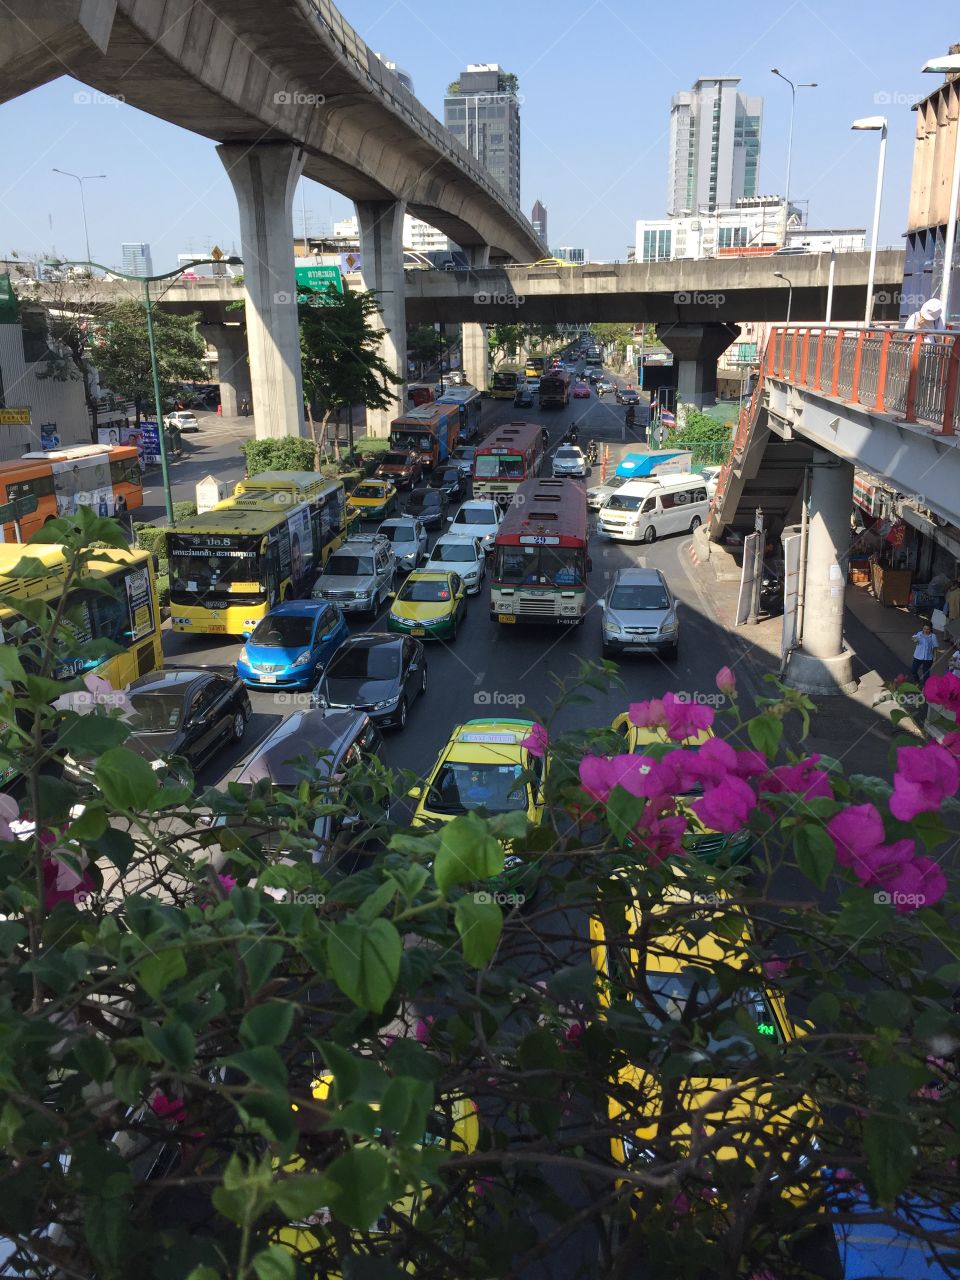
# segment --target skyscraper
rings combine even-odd
[[[535,231],[540,238],[545,244],[549,244],[547,228],[547,209],[539,199],[534,204],[531,214],[531,221]]]
[[[141,276],[148,276],[153,274],[151,254],[149,243],[122,243],[122,269],[126,274]]]
[[[667,205],[668,214],[673,216],[734,205],[739,198],[757,196],[763,100],[760,96],[749,97],[737,91],[740,77],[699,77],[691,90],[678,93],[673,97],[671,107]]]
[[[452,83],[444,100],[444,124],[485,167],[507,195],[512,204],[520,207],[520,120],[517,76],[502,70],[498,64],[470,64],[461,74],[458,80]]]

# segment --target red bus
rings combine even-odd
[[[485,497],[506,503],[511,500],[519,485],[537,476],[544,452],[544,429],[536,423],[514,422],[500,427],[477,448],[474,456],[472,473],[474,498]]]
[[[446,461],[459,442],[460,422],[460,411],[458,405],[427,402],[410,409],[392,421],[390,433],[391,450],[417,453],[426,468],[431,469]]]
[[[576,479],[533,479],[520,486],[515,503],[506,511],[496,537],[491,585],[491,618],[505,624],[527,621],[572,625],[582,622],[586,612],[586,578],[592,564],[587,552],[588,525],[585,487]]]
[[[541,408],[548,407],[564,408],[569,403],[571,378],[569,374],[558,370],[552,370],[541,377],[539,392],[539,404]]]
[[[34,531],[58,515],[71,514],[81,505],[89,506],[100,515],[119,516],[143,506],[143,487],[137,446],[90,445],[32,452],[15,461],[0,463],[0,505],[19,498],[36,497],[37,510],[19,521],[21,536],[25,542]],[[0,526],[0,542],[16,542],[16,528],[11,522]]]

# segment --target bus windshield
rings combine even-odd
[[[577,548],[502,545],[498,548],[494,578],[500,583],[518,585],[557,586],[571,586],[584,581],[584,552]]]
[[[256,540],[233,540],[230,546],[204,547],[186,545],[186,538],[173,534],[168,538],[169,548],[171,591],[173,597],[196,599],[201,603],[207,598],[231,595],[231,587],[233,583],[260,584],[259,548]]]
[[[517,381],[518,374],[517,370],[512,370],[507,372],[501,371],[495,372],[493,381],[496,388],[515,388]]]
[[[514,455],[494,454],[479,454],[474,458],[475,476],[482,478],[499,478],[522,479],[524,474],[524,461],[522,457]]]
[[[390,444],[395,450],[409,452],[432,453],[434,437],[431,433],[399,430],[392,433]]]

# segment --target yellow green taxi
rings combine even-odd
[[[736,832],[728,834],[717,832],[703,824],[690,806],[702,793],[702,789],[696,788],[676,796],[676,812],[688,820],[688,831],[682,841],[685,850],[706,861],[736,862],[744,858],[750,849],[752,838],[749,828],[745,827]],[[653,728],[639,728],[631,723],[626,712],[614,719],[611,728],[625,739],[625,744],[630,754],[645,755],[653,745],[663,746],[664,738]],[[696,750],[713,736],[711,730],[705,730],[683,744],[686,750]]]
[[[782,995],[767,987],[751,951],[752,937],[747,918],[720,889],[702,897],[684,886],[680,878],[667,886],[660,901],[646,910],[633,890],[625,906],[619,902],[608,932],[599,916],[590,919],[591,957],[599,982],[599,1000],[607,1010],[622,999],[632,1002],[652,1028],[689,1026],[688,1066],[681,1081],[667,1080],[670,1116],[663,1117],[663,1083],[656,1073],[631,1064],[620,1068],[608,1102],[608,1117],[619,1134],[610,1139],[611,1154],[620,1165],[641,1169],[656,1158],[652,1146],[679,1159],[688,1153],[693,1131],[708,1139],[719,1130],[730,1137],[710,1152],[715,1175],[721,1183],[724,1162],[745,1162],[750,1169],[765,1169],[787,1199],[799,1203],[810,1195],[802,1175],[816,1146],[818,1111],[808,1096],[788,1086],[759,1048],[763,1039],[785,1048],[806,1033],[790,1020]],[[769,1077],[762,1080],[736,1069],[740,1062],[768,1064]],[[733,970],[745,970],[756,978],[734,990],[723,978]],[[733,1020],[738,1010],[743,1010],[756,1037]],[[721,1052],[724,1071],[719,1075],[712,1065]],[[658,928],[656,918],[671,913]]]
[[[424,639],[441,639],[454,640],[467,609],[466,584],[458,574],[449,572],[412,571],[394,597],[387,619],[387,630]]]
[[[419,1146],[446,1150],[452,1154],[468,1154],[477,1149],[480,1136],[479,1114],[475,1103],[467,1097],[442,1097],[427,1115],[426,1128]],[[318,1150],[321,1162],[329,1158],[329,1133],[325,1128],[327,1113],[323,1108],[331,1096],[333,1077],[325,1074],[311,1084],[310,1093],[321,1109],[317,1111],[293,1103],[297,1125],[301,1135],[296,1154],[281,1167],[277,1161],[274,1168],[289,1176],[315,1172],[310,1150],[312,1143],[319,1140]],[[340,1234],[335,1238],[331,1226],[333,1219],[328,1207],[319,1205],[312,1214],[278,1229],[275,1241],[291,1253],[310,1262],[323,1251],[338,1257]],[[402,1194],[390,1205],[390,1216],[412,1224],[423,1211],[434,1189],[424,1179],[413,1186],[408,1182]],[[385,1254],[389,1247],[389,1236],[399,1230],[395,1221],[391,1224],[386,1210],[370,1228],[371,1235],[382,1237]],[[334,1280],[340,1275],[339,1271],[325,1270],[323,1274]],[[380,1109],[376,1101],[368,1103],[374,1112]],[[369,1247],[369,1238],[364,1235],[364,1248]],[[385,1136],[376,1129],[375,1140]],[[376,1141],[377,1149],[383,1150],[381,1143]],[[412,1264],[403,1268],[411,1272]]]
[[[369,479],[359,482],[346,500],[347,511],[357,511],[361,519],[381,519],[389,515],[397,506],[397,490],[393,484],[383,479]]]

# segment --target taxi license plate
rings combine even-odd
[[[207,629],[208,631],[216,633],[226,633],[226,626],[219,624],[210,624]]]
[[[498,615],[498,621],[502,623],[515,624],[517,618],[513,615]]]
[[[260,674],[259,679],[261,683],[274,684],[277,682],[277,676],[274,674]]]
[[[413,636],[424,636],[426,633],[425,628],[414,628],[409,632]]]

